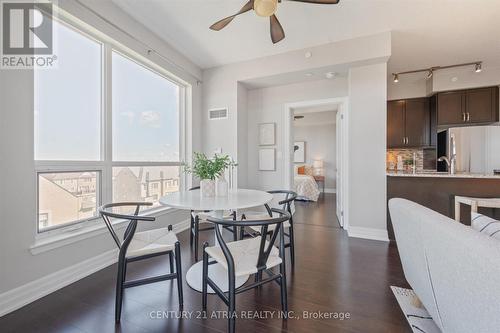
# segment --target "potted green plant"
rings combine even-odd
[[[216,153],[212,159],[208,158],[205,154],[196,152],[193,155],[193,161],[191,166],[186,164],[184,166],[184,172],[191,173],[200,179],[200,187],[201,195],[207,197],[212,197],[216,195],[216,179],[219,183],[217,187],[219,188],[217,192],[218,192],[220,196],[227,195],[227,182],[224,178],[224,171],[230,166],[235,166],[235,164],[228,155],[217,155]]]
[[[411,170],[413,166],[413,160],[411,159],[407,159],[405,160],[404,161],[404,165],[405,165],[407,170]]]

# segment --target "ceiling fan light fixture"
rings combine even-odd
[[[398,74],[394,73],[393,76],[393,81],[394,83],[398,83],[399,82],[399,78]]]
[[[278,0],[255,0],[254,3],[254,10],[256,14],[262,17],[268,17],[272,16],[276,12],[278,4]]]

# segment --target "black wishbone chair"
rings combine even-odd
[[[292,266],[294,266],[295,260],[294,234],[292,206],[297,196],[295,192],[287,190],[275,190],[267,192],[273,195],[275,199],[279,196],[283,197],[284,199],[277,202],[278,207],[271,207],[274,208],[279,208],[286,211],[290,214],[290,219],[283,224],[284,230],[288,229],[288,233],[284,232],[284,235],[289,239],[288,243],[285,243],[285,248],[290,248],[290,257]],[[251,220],[267,218],[273,217],[268,210],[267,212],[258,213],[246,212],[248,213],[243,213],[241,218],[244,220]],[[259,234],[261,234],[261,230],[258,226],[254,226],[250,228]],[[241,228],[240,238],[244,237],[245,233],[243,228]],[[273,231],[274,226],[270,226],[268,229],[268,234]]]
[[[102,205],[99,209],[99,212],[119,249],[118,269],[116,287],[115,314],[115,319],[116,323],[120,323],[123,295],[123,289],[166,280],[177,279],[177,283],[179,303],[181,309],[183,305],[182,274],[180,244],[170,224],[167,228],[155,229],[136,233],[137,221],[155,221],[155,217],[143,216],[138,215],[141,206],[151,206],[153,203],[143,202],[125,202]],[[128,263],[151,258],[162,255],[169,255],[170,274],[130,281],[126,281],[126,272]],[[123,241],[120,240],[115,231],[111,222],[111,217],[130,221],[125,231]],[[109,210],[118,207],[126,207],[128,206],[135,207],[135,211],[133,215],[128,215],[115,213]],[[174,273],[174,252],[175,254],[175,264],[176,268]]]
[[[285,319],[288,310],[286,276],[283,223],[290,219],[290,214],[283,210],[270,208],[266,204],[266,208],[273,217],[262,220],[240,221],[234,221],[214,218],[210,217],[208,220],[216,225],[215,231],[219,246],[208,247],[208,243],[204,242],[203,252],[202,299],[202,310],[207,311],[207,289],[209,285],[228,307],[228,331],[231,333],[235,332],[235,314],[236,295],[272,281],[277,281],[280,286],[282,309]],[[252,227],[260,226],[262,235],[266,235],[270,227],[274,226],[269,242],[262,236],[226,243],[223,238],[219,226],[231,226],[235,225]],[[226,295],[208,276],[208,266],[217,262],[222,265],[228,272],[228,282],[229,290]],[[236,288],[235,283],[236,277],[255,274],[255,282]],[[271,268],[280,265],[279,273],[272,272]],[[279,235],[279,249],[274,246],[276,240]],[[262,272],[267,274],[266,278],[262,279]],[[214,261],[209,262],[210,256]]]
[[[194,243],[195,262],[199,261],[198,260],[199,236],[199,232],[214,230],[214,226],[210,223],[210,226],[200,228],[200,224],[206,224],[210,215],[210,211],[199,211],[191,210],[190,237],[190,246],[192,247]],[[233,240],[236,241],[238,235],[236,227],[225,226],[224,228],[233,233]],[[236,212],[234,211],[229,215],[225,218],[231,218],[236,221]],[[189,188],[189,191],[195,190],[199,190],[200,186]]]

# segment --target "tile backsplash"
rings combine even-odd
[[[413,160],[413,154],[416,153],[416,171],[420,171],[424,169],[424,149],[387,149],[386,156],[386,166],[387,170],[395,170],[397,167],[397,157],[402,155],[403,165],[406,160]],[[404,169],[411,169],[411,165],[409,166],[404,165]]]

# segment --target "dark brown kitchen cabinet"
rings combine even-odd
[[[467,121],[471,123],[481,123],[494,122],[498,121],[499,114],[498,105],[499,100],[498,91],[498,87],[494,87],[492,88],[486,88],[470,90],[466,90],[466,112]]]
[[[438,125],[459,124],[465,122],[465,91],[453,91],[449,92],[438,93],[437,97],[438,119]]]
[[[405,117],[404,112],[405,101],[389,101],[387,107],[387,146],[390,148],[394,148],[404,146],[405,142]]]
[[[437,93],[437,104],[438,126],[449,126],[453,125],[462,126],[491,123],[499,121],[499,87],[492,87]]]
[[[414,147],[428,146],[430,143],[430,119],[429,98],[420,98],[418,99],[410,99],[406,100],[405,111],[405,125],[407,146]]]
[[[417,98],[411,99],[392,101],[388,101],[387,112],[387,144],[388,148],[421,147],[430,145],[430,111],[428,98]]]

